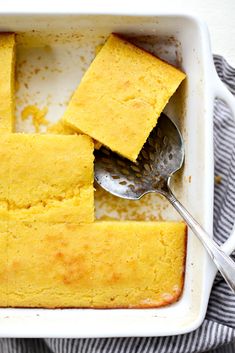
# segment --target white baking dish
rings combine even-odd
[[[49,106],[48,116],[52,120],[58,119],[64,109],[64,104],[77,84],[89,62],[94,55],[96,45],[103,42],[110,32],[122,33],[141,41],[140,45],[146,45],[160,56],[180,65],[187,74],[187,82],[181,89],[174,100],[167,108],[169,115],[178,121],[185,140],[186,161],[183,174],[180,178],[181,182],[176,185],[176,192],[181,200],[208,231],[212,234],[213,198],[213,102],[216,95],[228,102],[235,113],[235,106],[233,98],[218,79],[213,66],[208,34],[206,26],[199,20],[189,16],[149,14],[135,16],[122,12],[118,14],[62,14],[58,15],[0,14],[0,31],[19,32],[18,59],[19,90],[17,99],[18,116],[24,105],[31,103]],[[53,310],[39,309],[0,309],[0,336],[5,337],[99,337],[122,336],[157,336],[181,334],[196,329],[202,322],[205,315],[210,292],[216,270],[202,247],[194,235],[189,232],[188,241],[186,272],[184,292],[179,302],[167,307],[158,309],[100,310],[76,309]],[[235,246],[235,232],[223,247],[228,254]],[[30,124],[17,121],[17,131],[25,131],[30,129]],[[169,206],[164,212],[164,218],[178,218]],[[157,198],[160,210],[162,202]],[[37,64],[41,71],[35,72]],[[54,65],[55,71],[47,69]],[[30,71],[36,73],[27,75]],[[24,78],[28,80],[25,86]]]

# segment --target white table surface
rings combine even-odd
[[[174,9],[177,9],[183,11],[188,11],[203,18],[206,22],[209,28],[211,39],[212,49],[213,53],[219,54],[224,56],[231,65],[235,67],[235,0],[174,0],[170,2],[173,3],[174,1]],[[173,7],[168,4],[164,8],[172,9]],[[162,0],[168,3],[171,1],[166,0]]]
[[[210,31],[212,47],[213,52],[224,56],[231,65],[235,66],[235,0],[149,0],[65,0],[42,0],[38,1],[20,0],[0,0],[0,11],[43,12],[51,11],[60,12],[66,11],[73,12],[77,10],[81,10],[86,11],[87,9],[97,7],[98,2],[100,11],[105,10],[126,8],[129,11],[136,12],[141,12],[141,8],[150,12],[177,12],[190,13],[202,17],[208,25]]]

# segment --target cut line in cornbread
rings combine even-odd
[[[84,75],[67,108],[62,118],[64,123],[88,135],[128,159],[135,161],[149,134],[156,124],[157,120],[168,101],[186,75],[176,68],[132,44],[116,35],[112,34],[101,49]]]
[[[14,127],[15,117],[14,118],[15,112],[14,84],[15,70],[15,35],[10,33],[0,33],[0,133],[7,132],[12,132]]]
[[[73,224],[52,224],[36,222],[32,223],[22,222],[9,222],[7,231],[5,227],[5,222],[0,222],[0,307],[37,307],[54,308],[58,307],[117,308],[152,308],[169,304],[178,300],[182,292],[183,287],[186,245],[186,227],[184,223],[164,222],[97,222],[83,225]]]
[[[0,140],[0,158],[1,162],[0,185],[0,219],[19,220],[38,220],[48,222],[92,222],[94,218],[93,162],[93,143],[90,137],[83,135],[73,136],[28,134],[3,134]]]

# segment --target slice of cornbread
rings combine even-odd
[[[5,132],[12,132],[14,125],[14,110],[15,106],[14,101],[14,84],[15,62],[15,35],[7,33],[0,33],[0,133]]]
[[[156,307],[169,304],[177,300],[181,296],[184,279],[184,271],[186,244],[186,227],[184,223],[164,222],[97,222],[83,225],[73,224],[52,224],[36,222],[31,223],[19,222],[9,222],[7,252],[8,260],[1,263],[0,278],[1,306],[38,307],[88,307],[97,308],[102,307],[109,308],[132,307],[141,308]],[[5,237],[0,234],[0,250],[4,246]]]
[[[1,136],[0,147],[0,157],[2,169],[0,180],[0,219],[7,219],[39,220],[49,222],[92,222],[94,218],[93,165],[93,143],[90,137],[83,135],[75,136],[27,134],[8,134]]]
[[[185,77],[184,73],[147,52],[122,39],[115,35],[111,35],[98,54],[83,77],[81,82],[74,94],[62,118],[64,122],[73,128],[78,129],[118,153],[131,160],[135,161],[150,132],[156,124],[159,116],[170,98]]]

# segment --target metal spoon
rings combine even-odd
[[[99,185],[112,194],[125,199],[138,200],[146,194],[152,192],[159,193],[167,198],[182,217],[194,233],[200,240],[208,252],[218,269],[233,292],[235,293],[235,264],[229,256],[224,253],[208,234],[177,199],[173,194],[170,188],[170,181],[173,174],[181,168],[184,160],[184,152],[182,136],[176,126],[166,115],[162,114],[159,119],[157,125],[153,130],[141,151],[135,164],[104,147],[99,150],[95,151],[95,178]]]

